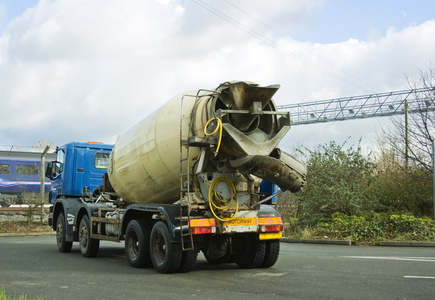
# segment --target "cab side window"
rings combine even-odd
[[[95,168],[100,169],[107,169],[109,162],[109,153],[97,152],[95,155],[94,164]]]
[[[63,170],[63,166],[65,158],[65,151],[64,149],[60,149],[57,153],[56,163],[53,165],[54,169],[54,171],[56,174],[60,174]]]

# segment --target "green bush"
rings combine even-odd
[[[344,149],[344,145],[337,145],[334,141],[329,144],[321,145],[314,151],[308,151],[307,158],[307,171],[306,186],[303,192],[298,195],[300,200],[299,207],[300,215],[306,224],[312,224],[321,218],[325,218],[337,211],[349,215],[361,215],[373,210],[377,205],[369,192],[369,187],[373,179],[374,162],[362,155],[360,147]]]
[[[336,212],[328,218],[321,219],[314,227],[318,236],[325,236],[331,239],[351,239],[356,242],[361,243],[374,243],[381,240],[395,240],[418,241],[435,241],[435,225],[433,220],[427,217],[417,218],[411,215],[391,215],[374,213],[364,216],[349,216],[342,213]]]
[[[313,151],[309,150],[304,153],[307,163],[307,171],[306,186],[301,193],[296,194],[297,200],[296,204],[299,217],[304,224],[309,225],[315,224],[321,219],[329,218],[335,211],[350,216],[369,216],[372,212],[392,214],[410,214],[418,217],[433,216],[433,190],[432,181],[427,179],[433,177],[430,171],[415,167],[402,168],[387,159],[375,161],[369,157],[362,155],[360,146],[344,148],[345,144],[339,145],[332,141],[328,144],[320,145]],[[354,220],[354,222],[360,222],[364,223],[364,220]]]
[[[405,169],[395,166],[389,166],[378,171],[370,187],[370,193],[372,197],[378,200],[379,205],[377,211],[381,211],[396,214],[408,213],[417,216],[433,216],[433,188],[432,175],[430,171],[416,168],[411,168]]]
[[[432,171],[414,166],[402,167],[394,158],[386,154],[376,161],[366,156],[362,155],[360,146],[344,148],[345,144],[339,145],[332,141],[328,144],[320,145],[313,151],[306,149],[305,156],[307,168],[306,184],[303,191],[294,195],[283,194],[278,198],[279,210],[286,224],[285,228],[287,235],[298,237],[309,234],[314,238],[346,239],[355,241],[359,243],[373,243],[384,240],[435,241],[435,229],[433,221],[429,216],[433,216],[433,198]]]

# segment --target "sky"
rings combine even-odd
[[[216,88],[222,82],[233,80],[255,81],[261,85],[280,84],[280,88],[274,97],[275,104],[280,105],[408,89],[408,80],[419,77],[419,72],[431,66],[435,60],[435,1],[371,0],[356,1],[324,0],[238,0],[40,0],[0,0],[0,147],[59,145],[72,141],[99,141],[113,144],[117,136],[161,106],[174,95],[187,91]],[[376,119],[293,126],[280,145],[286,151],[302,146],[311,147],[332,141],[356,144],[361,139],[365,149],[375,148],[376,138],[389,123],[388,117]]]

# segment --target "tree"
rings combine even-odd
[[[315,222],[320,218],[325,217],[329,217],[332,213],[337,212],[343,213],[349,215],[361,215],[374,209],[377,205],[376,201],[371,197],[369,187],[373,179],[375,163],[361,154],[361,147],[359,146],[355,149],[351,147],[344,149],[345,143],[339,146],[333,141],[328,144],[320,145],[313,151],[307,150],[307,183],[305,189],[300,195],[300,202],[299,207],[301,215],[308,223]]]
[[[432,216],[433,209],[432,190],[432,182],[426,178],[431,178],[431,172],[422,167],[410,166],[407,168],[403,168],[403,157],[398,157],[394,149],[389,147],[387,143],[383,142],[379,142],[379,150],[377,158],[377,166],[375,176],[373,182],[370,187],[370,192],[372,196],[378,203],[377,212],[385,212],[391,214],[397,214],[410,213],[415,216]]]
[[[432,142],[435,137],[435,69],[431,64],[426,71],[420,71],[418,79],[408,79],[408,83],[411,89],[424,88],[430,88],[431,90],[417,97],[418,109],[419,112],[405,115],[405,120],[401,117],[392,118],[393,129],[389,132],[383,131],[392,149],[403,158],[401,164],[405,169],[411,164],[412,166],[425,169],[432,172],[432,163],[433,155]]]

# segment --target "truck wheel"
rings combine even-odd
[[[66,236],[67,226],[63,212],[62,214],[61,212],[58,216],[56,224],[56,238],[57,244],[59,251],[65,253],[70,252],[72,248],[73,242],[69,241],[66,241]]]
[[[182,257],[180,265],[177,271],[177,272],[182,273],[186,273],[191,271],[194,267],[196,263],[198,254],[198,251],[194,250],[191,250],[187,251],[182,251]]]
[[[232,255],[230,251],[227,251],[224,256],[216,258],[211,256],[207,254],[207,251],[203,251],[204,256],[209,264],[221,264],[230,262],[231,257]]]
[[[91,228],[89,219],[87,215],[84,215],[80,222],[79,231],[79,239],[80,249],[83,256],[88,257],[94,257],[97,255],[99,248],[99,243],[100,241],[96,239],[93,239],[90,237],[91,233]]]
[[[151,260],[153,265],[157,272],[166,274],[176,272],[180,266],[182,255],[181,247],[179,244],[175,244],[171,243],[171,237],[167,226],[164,222],[160,221],[153,226],[151,233],[150,242],[150,248]]]
[[[149,245],[150,237],[150,227],[146,221],[142,220],[133,220],[129,222],[126,230],[125,239],[125,250],[129,264],[133,267],[137,268],[146,267],[151,267],[152,265],[150,254],[150,249]]]
[[[253,236],[245,235],[241,235],[239,240],[239,244],[238,251],[236,257],[236,264],[241,268],[256,268],[260,267],[264,260],[265,255],[266,251],[266,245],[264,241],[260,241],[257,237]]]
[[[263,268],[268,268],[274,265],[276,262],[278,258],[280,250],[280,241],[278,240],[268,240],[270,241],[266,241],[266,250],[265,257],[260,267]]]

